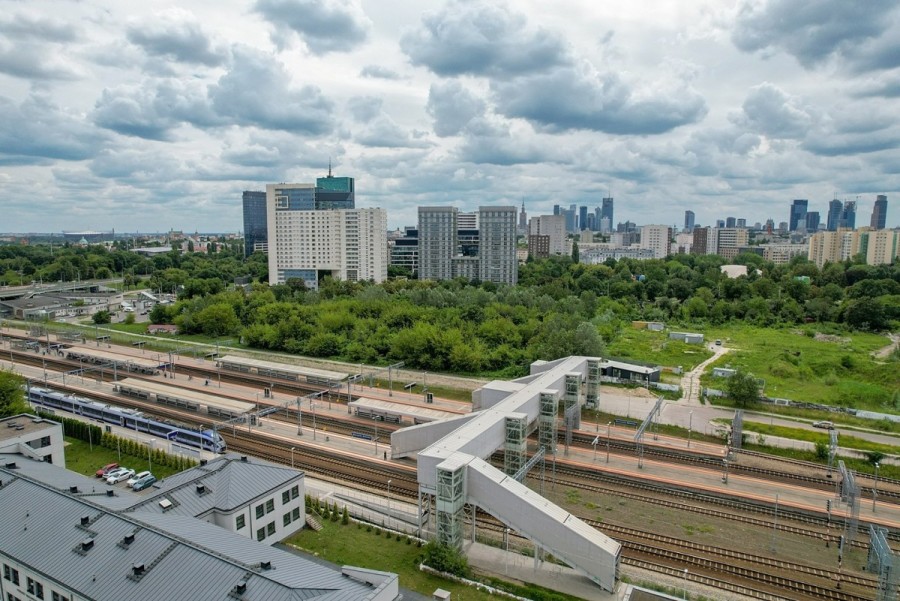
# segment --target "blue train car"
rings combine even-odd
[[[178,443],[218,453],[225,453],[226,445],[220,434],[212,430],[196,430],[168,423],[145,416],[139,411],[110,405],[53,390],[35,387],[28,389],[28,401],[36,406],[57,409],[129,429],[154,435]]]

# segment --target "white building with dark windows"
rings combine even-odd
[[[270,184],[266,187],[269,270],[269,284],[282,284],[291,279],[300,279],[311,289],[317,288],[320,280],[327,275],[339,280],[384,282],[387,278],[388,257],[387,242],[387,214],[383,208],[330,208],[334,204],[317,201],[318,187],[312,184]]]
[[[641,228],[641,235],[640,248],[651,250],[654,258],[660,259],[664,258],[670,254],[672,232],[670,227],[663,225],[646,225]]]

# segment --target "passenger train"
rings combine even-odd
[[[136,410],[118,407],[49,389],[31,387],[28,391],[29,400],[33,405],[57,409],[124,427],[128,429],[144,432],[167,439],[173,442],[223,454],[226,450],[226,444],[222,437],[215,430],[197,430],[179,426],[144,416],[142,412]]]

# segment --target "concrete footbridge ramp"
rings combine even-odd
[[[563,405],[567,426],[578,428],[581,402],[597,403],[600,377],[600,358],[569,357],[551,362],[535,362],[530,375],[512,382],[491,382],[473,394],[474,408],[481,409],[466,419],[434,422],[400,430],[391,434],[393,456],[418,454],[418,469],[420,520],[434,516],[436,537],[443,543],[462,549],[466,506],[483,509],[511,528],[533,541],[536,547],[536,562],[543,551],[548,551],[610,592],[614,590],[621,551],[619,544],[519,482],[515,476],[523,477],[527,462],[526,451],[528,433],[537,430],[539,446],[545,454],[555,454],[556,448],[558,408]],[[501,472],[486,461],[500,448],[504,453],[504,468]]]

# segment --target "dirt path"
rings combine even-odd
[[[887,334],[892,343],[874,352],[872,357],[880,359],[885,359],[900,346],[900,335],[896,334]]]
[[[681,380],[682,396],[681,400],[685,401],[689,405],[696,405],[700,404],[699,400],[700,386],[700,377],[708,365],[715,361],[724,354],[732,350],[723,346],[711,345],[709,349],[713,351],[713,356],[699,364],[692,370],[684,374]]]

